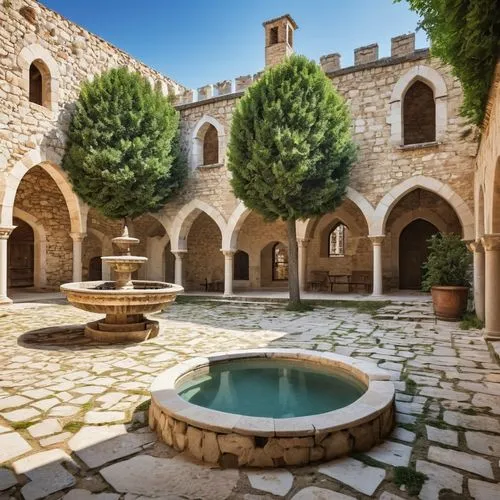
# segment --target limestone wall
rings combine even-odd
[[[176,94],[182,91],[183,87],[133,58],[112,45],[33,0],[14,0],[0,4],[0,38],[2,42],[0,49],[0,171],[7,171],[27,152],[38,147],[46,150],[49,158],[58,164],[62,154],[71,112],[82,82],[107,69],[120,66],[127,66],[132,70],[139,71],[155,85],[159,85],[165,93]],[[52,92],[50,96],[51,106],[43,107],[28,101],[28,90],[27,69],[32,60],[41,60],[50,70]],[[26,18],[19,12],[22,7],[31,8],[31,15]]]

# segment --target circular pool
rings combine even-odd
[[[392,430],[394,422],[394,387],[387,373],[374,364],[335,354],[293,349],[258,349],[216,354],[203,358],[194,358],[166,370],[153,382],[149,421],[151,426],[162,440],[179,451],[187,450],[198,459],[224,466],[238,466],[277,467],[285,465],[300,465],[316,461],[327,460],[356,451],[366,451],[387,436]]]

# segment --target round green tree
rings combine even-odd
[[[248,208],[257,211],[267,220],[272,221],[280,218],[287,222],[289,258],[289,278],[290,308],[300,307],[296,229],[296,220],[318,216],[334,210],[342,202],[348,182],[350,169],[355,159],[356,149],[351,136],[351,120],[346,104],[317,64],[302,56],[292,56],[280,64],[266,71],[260,80],[250,87],[239,102],[233,116],[229,146],[229,168],[232,174],[232,185],[235,195],[242,200]]]
[[[114,219],[135,217],[144,213],[157,211],[181,188],[187,173],[187,167],[180,154],[179,141],[179,115],[167,97],[163,96],[159,89],[153,89],[148,81],[140,74],[129,72],[125,67],[110,70],[83,84],[70,125],[68,146],[62,164],[67,173],[75,191],[83,200],[106,216]]]

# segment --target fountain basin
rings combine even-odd
[[[181,286],[158,281],[132,280],[133,289],[116,289],[116,282],[110,281],[99,281],[68,283],[60,286],[61,290],[72,305],[78,308],[90,312],[103,314],[107,316],[102,320],[88,323],[85,328],[85,335],[99,341],[118,342],[139,341],[154,337],[158,334],[158,322],[147,319],[143,315],[161,310],[174,301],[177,294],[184,290]]]
[[[394,385],[389,381],[390,375],[373,364],[336,354],[294,349],[257,349],[216,354],[186,361],[163,372],[153,383],[149,420],[150,425],[162,440],[179,451],[187,450],[198,459],[228,467],[250,466],[263,467],[277,467],[329,460],[349,453],[366,451],[389,435],[394,427]],[[333,402],[340,389],[351,386],[355,392],[341,390],[343,401]],[[293,401],[295,397],[308,398],[315,401],[309,405],[306,400]],[[290,384],[298,386],[298,391],[290,391]]]

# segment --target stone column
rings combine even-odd
[[[484,334],[485,338],[490,339],[500,340],[500,233],[494,234],[484,235],[482,242],[485,252],[485,330]]]
[[[379,236],[369,236],[372,242],[373,248],[373,296],[381,296],[383,293],[382,253],[382,243],[385,236],[381,235]]]
[[[172,252],[175,256],[175,284],[178,285],[183,286],[183,259],[185,255],[188,252],[185,250],[183,251],[178,251]]]
[[[12,303],[12,300],[7,296],[8,274],[8,239],[11,233],[15,228],[17,226],[0,226],[0,304],[5,304]]]
[[[478,318],[484,321],[485,309],[485,259],[484,248],[480,240],[468,242],[468,247],[473,253],[474,282],[473,280],[474,301],[475,311]]]
[[[86,236],[86,233],[76,233],[72,232],[70,235],[73,241],[73,274],[72,278],[73,282],[82,282],[82,244],[83,240]]]
[[[233,272],[234,258],[235,250],[222,250],[225,258],[224,273],[224,296],[233,296]]]
[[[307,278],[306,274],[307,270],[307,248],[309,241],[308,239],[297,239],[298,247],[298,272],[299,284],[300,290],[304,291],[306,287]]]

